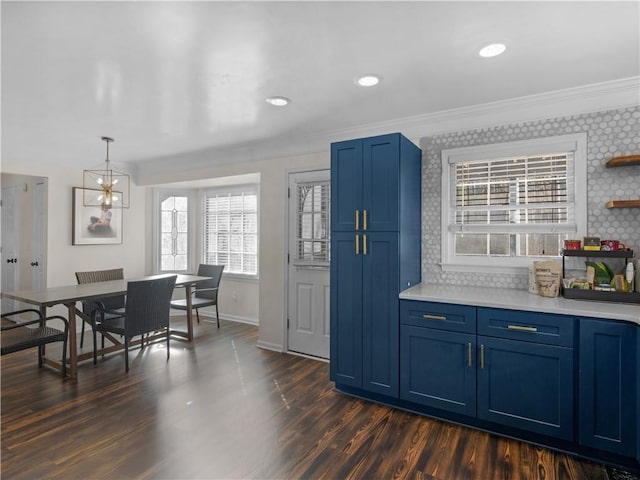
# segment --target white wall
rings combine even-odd
[[[145,184],[150,185],[254,173],[260,173],[260,215],[259,274],[258,295],[259,345],[280,351],[284,349],[286,338],[285,324],[286,312],[285,259],[286,243],[285,227],[287,175],[289,170],[306,168],[311,169],[330,167],[330,155],[327,147],[326,153],[208,167],[176,173],[151,175],[145,178]],[[234,289],[234,285],[224,282],[221,286],[221,294],[227,302],[230,288]],[[147,251],[147,268],[151,268],[153,262],[152,253]],[[247,290],[243,301],[249,301],[251,293]],[[151,224],[146,232],[147,238],[151,238]],[[221,302],[221,313],[226,309]],[[149,204],[148,215],[152,213]],[[239,290],[241,285],[235,285]]]

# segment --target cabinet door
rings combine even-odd
[[[356,211],[359,211],[359,228],[362,229],[363,213],[362,191],[363,179],[363,155],[362,140],[351,140],[331,144],[331,231],[355,231]]]
[[[573,440],[573,350],[569,348],[510,340],[478,336],[479,351],[477,377],[478,399],[478,418],[512,427],[568,440]]]
[[[371,231],[399,231],[399,208],[400,134],[390,134],[363,139],[363,208],[366,212],[366,230]]]
[[[363,350],[363,389],[398,398],[399,387],[399,351],[399,305],[398,290],[399,276],[398,253],[398,233],[379,232],[363,235],[362,257],[363,267],[362,281],[363,289],[363,326],[362,330]]]
[[[635,406],[636,397],[635,386],[638,381],[636,369],[636,336],[637,326],[630,323],[621,323],[610,320],[580,319],[579,390],[580,394],[579,419],[579,439],[581,444],[627,456],[635,456],[636,431]]]
[[[469,334],[403,325],[401,325],[401,375],[400,397],[406,400],[452,412],[473,416],[476,412],[476,393],[475,334]]]
[[[334,232],[331,237],[330,304],[331,315],[330,322],[330,378],[338,384],[343,384],[362,388],[362,254],[355,255],[355,245],[356,233],[352,232]]]

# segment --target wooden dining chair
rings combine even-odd
[[[203,307],[216,306],[216,311],[217,327],[220,328],[218,305],[218,292],[222,274],[225,266],[221,265],[200,264],[197,273],[198,276],[210,277],[210,280],[205,281],[198,283],[193,292],[192,304],[192,308],[195,309],[198,323],[200,322],[198,310]],[[178,299],[171,302],[171,308],[182,310],[187,310],[187,299]]]
[[[125,305],[125,295],[115,296],[96,299],[89,302],[82,302],[82,314],[80,315],[83,320],[81,330],[80,346],[82,349],[85,329],[85,323],[89,323],[92,329],[95,351],[96,334],[91,315],[93,311],[99,309],[103,311],[105,316],[121,316]],[[78,284],[84,284],[124,279],[124,275],[123,268],[118,268],[114,269],[78,272],[75,273]]]
[[[128,353],[130,341],[136,336],[166,329],[166,341],[167,359],[170,355],[169,340],[170,342],[169,319],[171,297],[175,286],[177,275],[169,275],[158,278],[147,280],[129,281],[127,285],[126,303],[123,315],[116,317],[104,317],[99,309],[93,312],[95,328],[100,332],[108,332],[122,335],[124,339],[125,363],[126,372],[129,372],[129,364]],[[94,343],[94,364],[97,360],[97,353],[96,346]],[[144,349],[144,337],[141,344]]]

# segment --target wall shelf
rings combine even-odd
[[[640,154],[635,155],[612,157],[606,164],[606,168],[610,168],[614,167],[632,165],[640,165]]]
[[[610,209],[615,208],[636,208],[640,207],[640,199],[638,200],[612,200],[606,203],[606,207]]]
[[[606,168],[635,165],[640,165],[640,154],[634,154],[636,155],[620,156],[611,158],[606,164]],[[640,208],[640,199],[635,200],[611,200],[606,205],[607,209],[620,208]]]

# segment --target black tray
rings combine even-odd
[[[573,299],[599,301],[640,304],[640,292],[612,292],[592,290],[572,288],[563,289],[563,297],[569,299]]]
[[[594,251],[581,249],[579,250],[563,250],[562,254],[563,256],[580,257],[607,258],[633,258],[634,252],[630,249],[625,250],[605,251],[602,250],[598,251]]]

